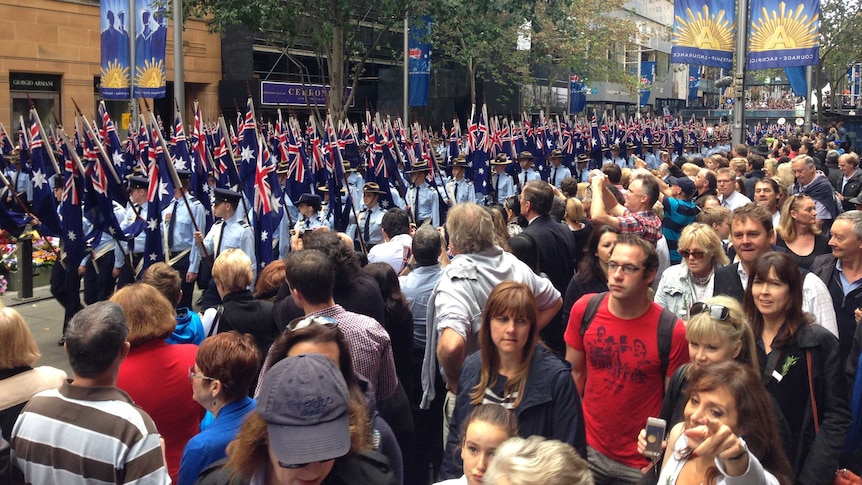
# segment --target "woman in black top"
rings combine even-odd
[[[568,322],[570,312],[573,305],[580,297],[586,294],[603,292],[608,291],[607,280],[607,262],[620,231],[616,228],[606,225],[602,225],[593,231],[587,245],[586,250],[574,276],[570,280],[565,294],[562,312],[562,322]]]

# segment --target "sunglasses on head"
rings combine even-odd
[[[691,306],[689,313],[690,317],[703,313],[709,313],[711,318],[723,321],[727,319],[729,315],[729,310],[727,307],[720,305],[709,305],[703,302],[697,302]]]
[[[300,330],[313,324],[317,324],[325,326],[329,328],[334,328],[338,327],[338,322],[334,319],[330,317],[320,316],[306,316],[295,319],[288,324],[287,329],[289,332]]]

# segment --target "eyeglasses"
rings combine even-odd
[[[679,250],[679,254],[681,255],[683,259],[688,259],[691,255],[697,260],[703,259],[706,252],[700,251]]]
[[[692,316],[703,313],[708,313],[712,318],[723,321],[727,319],[729,315],[729,310],[727,307],[720,305],[709,305],[703,302],[697,302],[691,306],[689,311],[689,315]]]
[[[630,275],[634,274],[644,268],[629,264],[620,264],[615,262],[609,261],[607,264],[610,273],[616,272],[617,269],[622,269],[624,274]]]
[[[190,366],[188,370],[188,378],[190,382],[195,378],[197,378],[205,380],[215,381],[218,379],[213,378],[200,374],[194,372],[194,366]]]
[[[287,329],[290,332],[303,329],[313,324],[318,324],[330,328],[338,328],[338,322],[334,319],[330,317],[320,316],[307,316],[295,319],[288,324]]]

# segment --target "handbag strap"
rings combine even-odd
[[[813,412],[813,416],[815,429],[815,434],[819,434],[819,423],[817,407],[814,390],[812,372],[812,362],[811,351],[809,348],[806,352],[806,356],[808,379],[810,398]]]

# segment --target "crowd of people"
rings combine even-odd
[[[517,178],[500,169],[491,179],[496,199],[480,206],[458,158],[451,166],[450,199],[424,185],[432,176],[420,163],[409,170],[414,190],[403,209],[378,207],[379,186],[364,183],[364,207],[352,234],[337,233],[318,216],[323,201],[311,193],[297,204],[302,215],[281,258],[257,272],[253,252],[245,248],[248,228],[237,216],[240,194],[224,189],[215,190],[216,226],[191,238],[215,258],[200,302],[192,302],[193,283],[206,264],[187,247],[174,255],[192,265],[179,269],[163,262],[149,266],[140,277],[70,313],[62,340],[72,373],[35,365],[40,354],[26,323],[14,309],[0,308],[0,426],[4,443],[0,470],[11,483],[348,484],[725,484],[830,484],[839,468],[862,472],[862,431],[859,427],[862,339],[862,172],[856,152],[829,150],[825,134],[766,137],[761,144],[677,155],[657,150],[655,164],[616,148],[602,168],[584,171],[557,165],[543,180],[524,153]],[[433,204],[449,205],[443,222]],[[510,165],[504,155],[493,166]],[[361,247],[353,242],[364,231]]]

